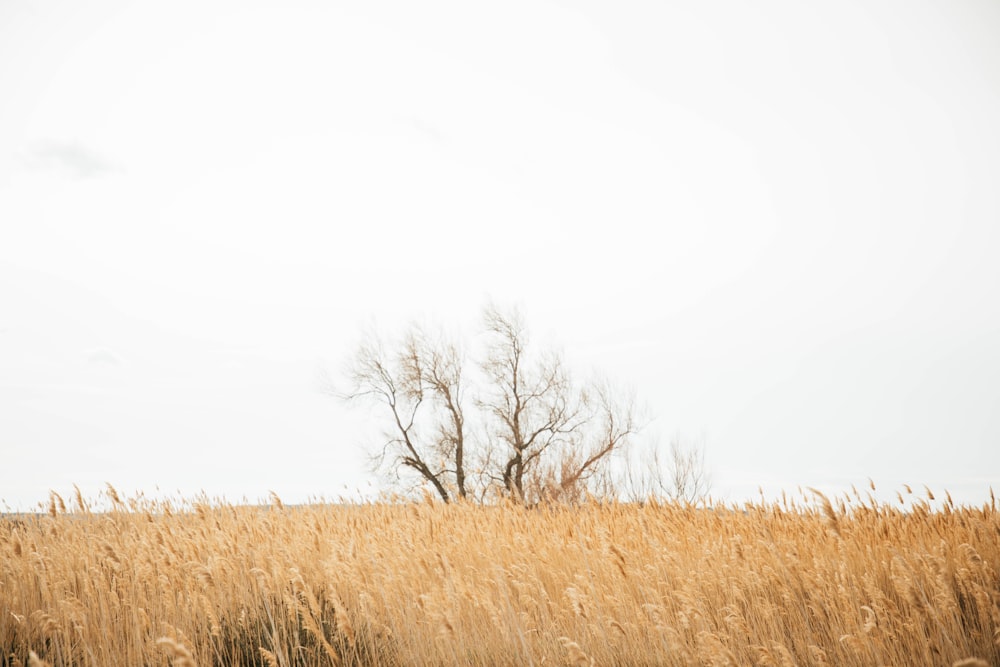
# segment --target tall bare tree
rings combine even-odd
[[[385,407],[389,419],[384,431],[386,440],[374,459],[376,466],[396,465],[414,472],[432,487],[444,502],[466,497],[465,447],[466,431],[463,407],[463,364],[459,348],[443,337],[433,338],[414,325],[397,344],[395,352],[387,352],[381,340],[374,334],[359,346],[347,371],[352,387],[343,397],[349,400],[369,399]]]
[[[489,387],[479,403],[490,419],[494,442],[503,448],[496,455],[498,478],[505,492],[520,500],[525,500],[525,472],[533,469],[546,452],[561,445],[571,445],[577,433],[586,423],[582,397],[575,395],[561,359],[552,353],[532,359],[527,356],[528,337],[520,313],[504,314],[491,305],[484,313],[484,324],[491,339],[486,355],[480,364]]]

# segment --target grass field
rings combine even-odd
[[[0,519],[0,664],[101,665],[724,665],[1000,665],[1000,517],[993,502],[974,508],[907,497],[905,506],[818,496],[795,503],[748,505],[711,510],[667,504],[588,504],[539,508],[413,503],[284,507],[276,497],[270,506],[254,507],[208,502],[123,501],[109,488],[109,511],[94,512],[80,496],[68,506],[55,494],[48,515]]]

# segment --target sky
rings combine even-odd
[[[556,345],[582,375],[595,370],[634,390],[650,416],[646,439],[703,438],[715,497],[734,502],[809,486],[836,493],[872,481],[887,498],[904,483],[949,491],[957,502],[980,504],[1000,485],[1000,298],[1000,5],[990,0],[792,2],[680,1],[337,2],[0,0],[0,509],[30,510],[52,491],[95,495],[109,482],[123,494],[259,500],[273,490],[286,502],[365,495],[378,488],[364,461],[378,425],[320,390],[321,371],[341,368],[367,327],[391,333],[417,318],[475,333],[486,302],[520,307],[538,343]]]

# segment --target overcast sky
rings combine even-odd
[[[636,390],[654,418],[648,434],[705,436],[716,497],[736,501],[801,485],[839,491],[872,478],[887,495],[905,483],[950,490],[958,501],[981,503],[1000,479],[1000,5],[992,0],[781,2],[171,2],[0,0],[0,500],[20,510],[77,484],[89,496],[111,481],[120,491],[259,499],[274,489],[287,503],[368,488],[360,444],[370,440],[372,426],[317,389],[317,369],[339,366],[367,324],[391,331],[418,317],[474,331],[485,300],[520,306],[538,340],[558,343],[581,374],[595,368]]]

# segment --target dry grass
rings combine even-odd
[[[904,511],[878,503],[827,499],[711,510],[673,505],[589,504],[535,509],[427,503],[347,506],[250,507],[198,502],[169,504],[122,499],[109,493],[110,512],[91,513],[82,498],[69,510],[55,496],[48,515],[0,523],[0,665],[446,665],[1000,665],[1000,518],[993,503],[977,509],[945,503],[939,511],[920,500]]]

